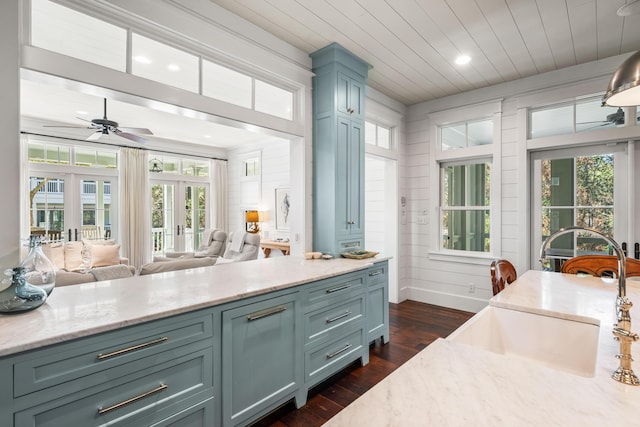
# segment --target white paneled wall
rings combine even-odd
[[[260,224],[263,234],[267,233],[270,239],[277,237],[289,237],[289,233],[285,231],[277,231],[275,225],[275,188],[290,186],[290,141],[275,138],[265,140],[264,142],[228,152],[229,211],[229,231],[240,230],[244,228],[243,213],[245,209],[256,209],[267,213],[267,221]],[[242,168],[244,159],[260,157],[261,169],[261,174],[255,181],[242,179]],[[280,256],[280,251],[272,251],[270,256]]]
[[[406,219],[401,216],[404,208],[400,207],[400,283],[408,299],[472,311],[480,310],[492,296],[489,268],[491,259],[453,258],[437,254],[438,236],[431,236],[429,223],[439,217],[436,210],[430,210],[430,174],[439,172],[429,170],[430,152],[435,141],[430,141],[429,118],[430,113],[462,108],[491,100],[502,99],[501,170],[492,171],[493,176],[500,173],[501,189],[500,212],[501,252],[492,255],[511,260],[520,274],[530,268],[529,227],[529,171],[526,123],[523,113],[529,106],[542,106],[596,93],[603,93],[611,75],[623,59],[610,58],[588,64],[548,73],[411,106],[407,109],[406,124],[406,141],[400,167],[400,196],[407,196]],[[569,142],[573,136],[569,135],[565,139]],[[606,131],[599,131],[606,138]],[[636,128],[640,138],[640,127]]]

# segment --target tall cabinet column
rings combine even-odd
[[[311,54],[315,76],[313,80],[313,114],[314,118],[313,141],[313,241],[314,250],[336,256],[343,252],[364,249],[364,144],[365,94],[369,65],[335,42]]]

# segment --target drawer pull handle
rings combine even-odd
[[[334,288],[328,289],[327,288],[326,293],[332,293],[340,291],[348,288],[351,287],[351,283],[348,283],[348,284]]]
[[[346,312],[342,314],[330,319],[326,319],[326,323],[331,323],[343,318],[350,316],[352,314],[350,311],[346,311]]]
[[[104,354],[98,354],[97,357],[98,360],[103,360],[123,354],[157,344],[168,341],[168,337],[162,337],[143,343],[139,344],[112,352]]]
[[[375,271],[369,272],[369,277],[377,276],[378,275],[383,274],[383,270],[381,269]]]
[[[280,306],[272,308],[271,308],[260,311],[250,314],[246,316],[248,321],[252,321],[256,320],[272,315],[285,311],[288,308],[285,306]]]
[[[167,389],[168,385],[162,384],[156,388],[143,393],[139,395],[118,403],[105,408],[98,408],[98,414],[101,415],[135,402],[141,399],[145,398],[149,396]]]
[[[342,348],[326,355],[326,359],[330,359],[350,349],[352,346],[351,344],[347,344]]]

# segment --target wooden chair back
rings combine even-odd
[[[567,260],[563,263],[561,273],[577,274],[581,273],[599,277],[618,277],[618,262],[616,256],[608,255],[582,255]],[[626,258],[626,277],[640,276],[640,261],[632,258]]]
[[[517,279],[517,275],[516,270],[512,263],[504,259],[493,260],[490,268],[492,284],[493,295],[497,294],[504,289],[506,285],[510,284]]]

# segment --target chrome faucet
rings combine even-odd
[[[625,384],[634,385],[640,385],[640,381],[633,371],[631,365],[632,360],[631,349],[631,344],[639,339],[638,334],[631,332],[631,320],[629,311],[633,304],[626,295],[626,257],[621,247],[616,241],[601,233],[595,230],[581,227],[568,227],[559,230],[548,236],[542,244],[540,251],[539,261],[542,265],[546,258],[545,254],[547,247],[552,240],[562,235],[578,231],[582,231],[597,235],[609,243],[612,247],[618,260],[618,294],[616,300],[616,306],[617,322],[614,326],[613,331],[614,338],[620,342],[620,352],[616,356],[620,361],[620,365],[617,370],[613,373],[612,378]]]

